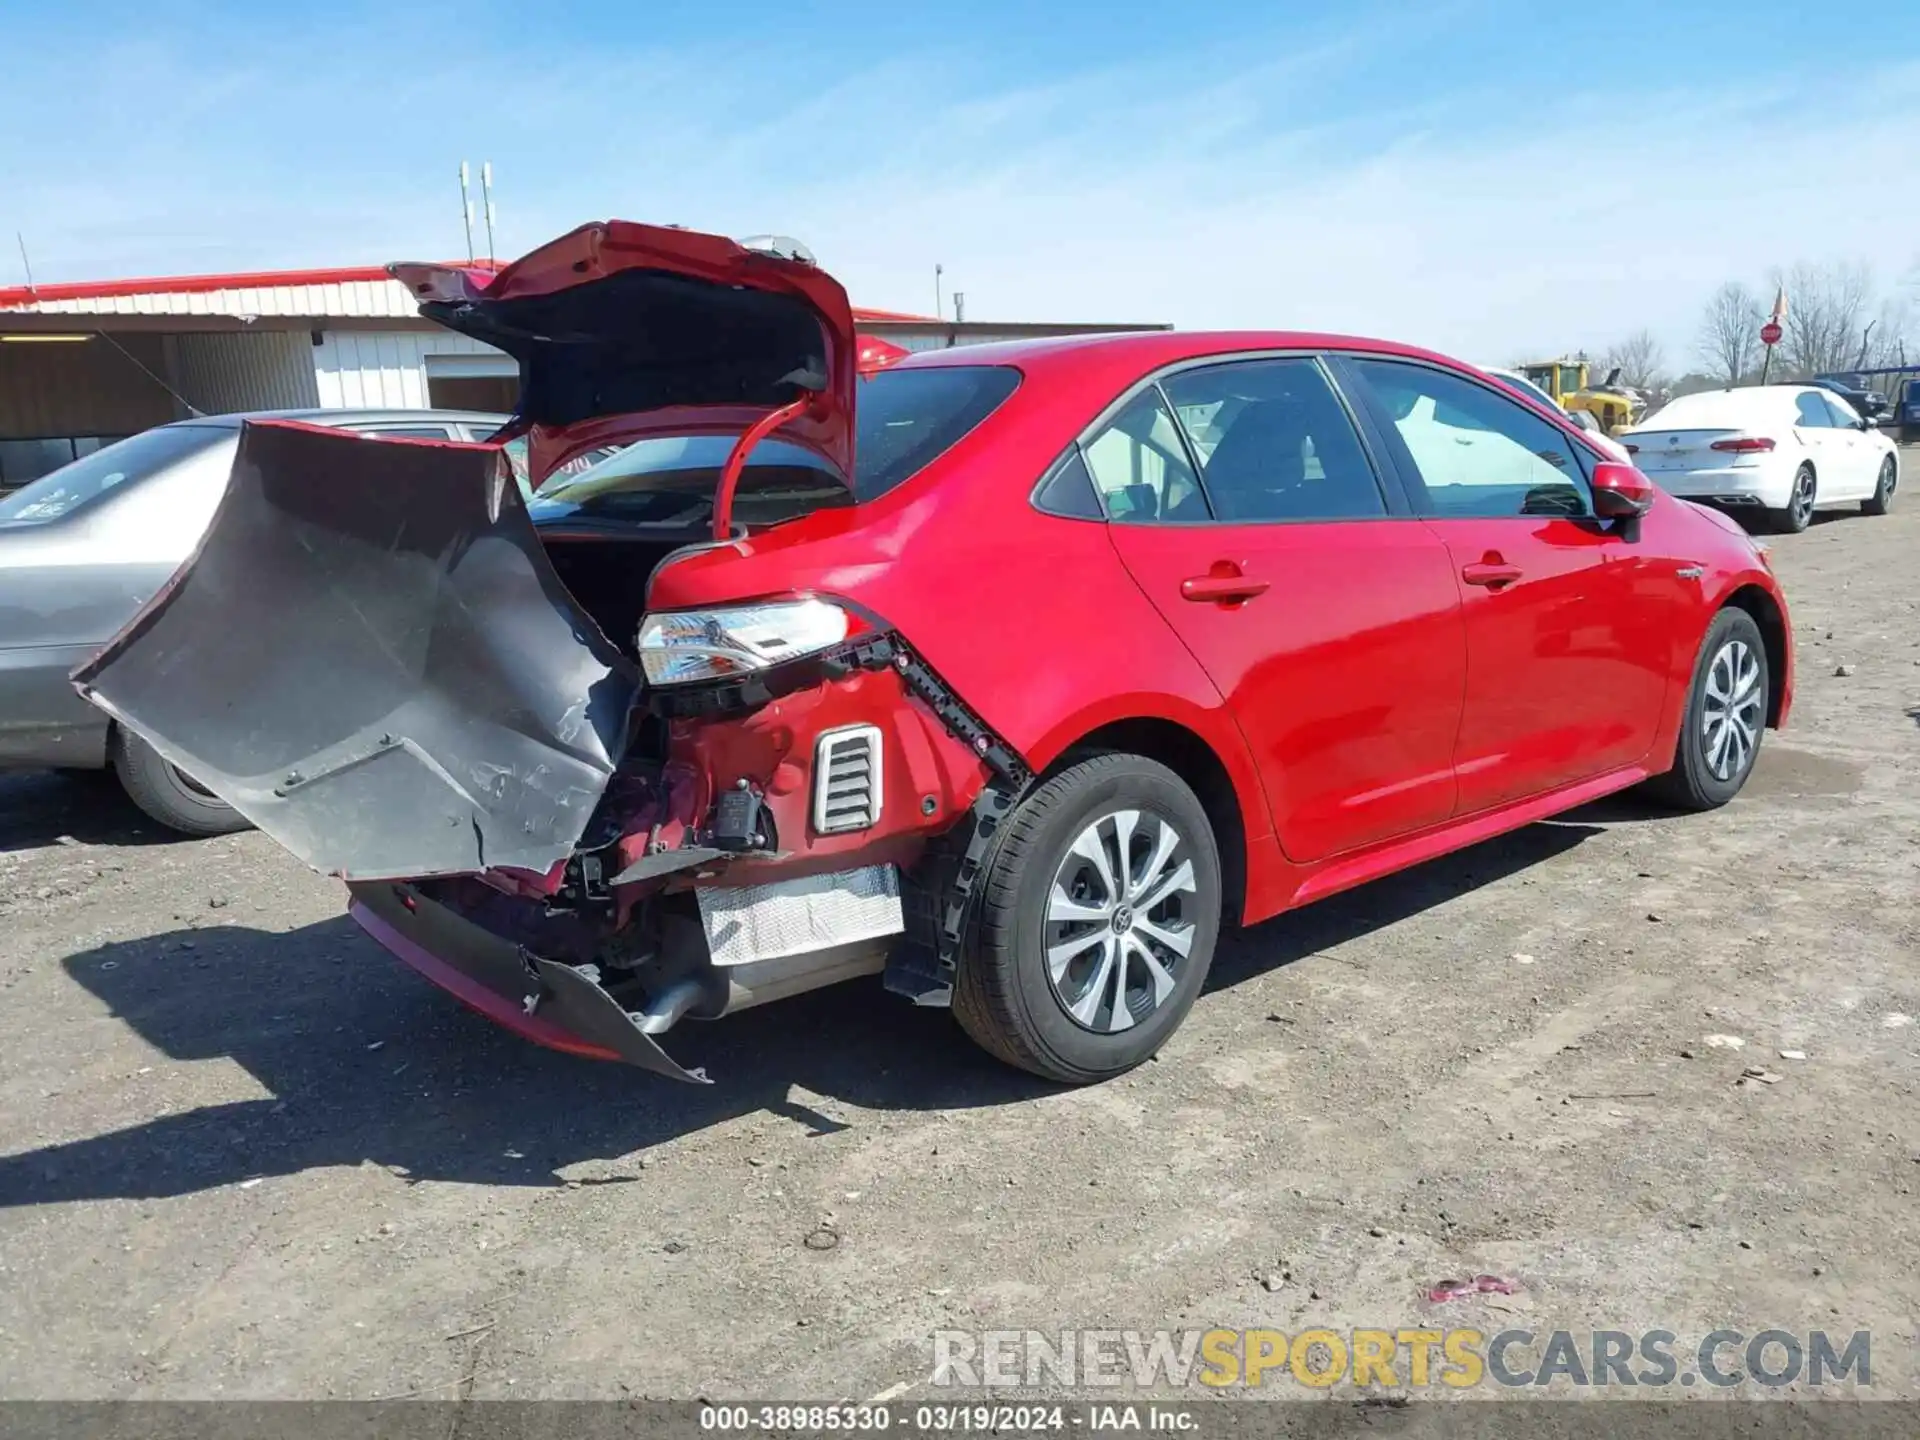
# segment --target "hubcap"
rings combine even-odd
[[[1710,772],[1721,781],[1730,780],[1744,772],[1756,753],[1762,721],[1761,663],[1752,649],[1741,639],[1728,640],[1713,657],[1709,667],[1703,699],[1701,724],[1704,756]]]
[[[1891,499],[1897,487],[1897,471],[1894,460],[1890,457],[1883,463],[1879,485],[1883,502]]]
[[[1079,1026],[1100,1033],[1122,1032],[1147,1019],[1173,992],[1193,945],[1200,898],[1187,840],[1171,823],[1149,812],[1124,810],[1097,817],[1078,834],[1059,867],[1050,888],[1045,927],[1049,983],[1062,1008]]]

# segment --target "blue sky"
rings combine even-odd
[[[1409,338],[1490,363],[1611,340],[1647,324],[1685,361],[1700,306],[1716,284],[1801,260],[1865,260],[1892,294],[1920,259],[1920,188],[1910,177],[1920,123],[1920,16],[1907,0],[1818,18],[1802,3],[1413,4],[1067,3],[610,3],[378,7],[336,2],[297,19],[265,6],[152,3],[116,6],[0,0],[7,67],[0,114],[0,284],[22,280],[11,238],[23,231],[40,281],[443,257],[462,249],[454,171],[459,159],[494,162],[503,256],[604,215],[803,238],[863,305],[927,311],[937,261],[975,319],[1171,320],[1184,326],[1315,327]]]

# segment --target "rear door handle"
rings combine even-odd
[[[1180,592],[1183,599],[1195,602],[1227,603],[1244,601],[1263,595],[1270,587],[1268,582],[1248,578],[1241,575],[1210,575],[1189,578],[1181,581]]]
[[[1518,566],[1502,562],[1483,562],[1466,563],[1462,568],[1461,575],[1464,583],[1496,589],[1515,582],[1522,578],[1522,571]]]

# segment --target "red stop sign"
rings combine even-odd
[[[1779,342],[1783,335],[1782,327],[1777,323],[1769,321],[1761,328],[1760,337],[1765,345],[1772,346]]]

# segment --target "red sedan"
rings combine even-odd
[[[545,1044],[690,1079],[654,1039],[670,1027],[866,973],[922,1004],[950,1004],[967,1033],[1005,1061],[1071,1083],[1120,1074],[1159,1050],[1203,987],[1221,924],[1257,920],[1634,785],[1698,811],[1732,799],[1791,702],[1790,622],[1765,552],[1729,519],[1665,495],[1555,413],[1457,362],[1403,345],[1314,333],[1136,334],[942,350],[862,368],[845,293],[801,253],[619,222],[576,230],[495,275],[397,265],[429,316],[518,358],[523,394],[514,425],[548,483],[524,506],[495,446],[383,442],[285,424],[249,425],[224,503],[200,552],[78,681],[90,698],[316,868],[347,879],[357,921],[388,949],[479,1010]],[[557,473],[574,455],[623,446],[584,474]]]

